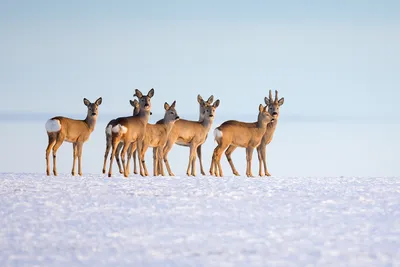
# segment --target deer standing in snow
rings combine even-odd
[[[106,165],[109,152],[112,146],[112,134],[111,127],[108,127],[113,123],[114,123],[115,119],[112,119],[107,125],[105,129],[106,139],[106,148],[104,156],[104,162],[102,171],[104,175],[105,171],[106,173]],[[124,143],[120,142],[117,147],[116,152],[115,158],[118,165],[119,171],[122,175],[123,172],[122,167],[120,161],[120,152]],[[139,102],[135,99],[134,101],[130,100],[130,103],[133,108],[133,116],[137,115],[139,113],[140,109]],[[134,164],[135,174],[136,172],[136,161],[134,157]]]
[[[275,101],[272,97],[272,92],[273,91],[269,90],[269,98],[265,97],[265,102],[268,107],[268,112],[273,116],[274,120],[267,125],[267,128],[259,146],[257,148],[259,163],[259,176],[264,176],[264,174],[269,177],[270,175],[267,169],[266,158],[266,146],[271,142],[278,122],[280,110],[280,106],[284,104],[284,98],[278,99],[278,92],[279,91],[275,90]],[[263,172],[262,167],[264,167],[264,173]]]
[[[102,101],[101,97],[92,103],[84,97],[83,102],[88,107],[86,119],[82,120],[77,120],[65,117],[58,116],[50,119],[46,122],[45,126],[48,136],[48,145],[46,151],[46,174],[50,176],[50,152],[52,149],[53,157],[53,174],[57,176],[56,157],[57,151],[64,141],[71,142],[73,145],[73,164],[71,174],[75,176],[75,167],[76,159],[78,159],[78,174],[82,176],[82,151],[83,143],[88,140],[95,127],[98,115],[98,108]]]
[[[179,145],[188,146],[190,147],[189,162],[186,174],[189,175],[196,176],[195,159],[196,161],[196,152],[198,152],[198,147],[204,143],[214,120],[215,112],[220,103],[220,100],[216,100],[212,105],[207,105],[203,106],[204,108],[203,116],[203,120],[199,121],[192,121],[180,119],[180,120],[176,122],[168,137],[168,140],[163,150],[163,155],[167,170],[170,176],[174,175],[171,170],[168,160],[167,156],[173,145],[175,143]]]
[[[175,109],[176,101],[175,101],[170,105],[167,103],[164,104],[165,114],[163,119],[159,121],[155,124],[147,124],[145,136],[143,142],[142,153],[145,154],[149,146],[153,148],[153,175],[155,176],[160,175],[164,176],[164,169],[162,164],[163,156],[163,149],[168,139],[169,134],[176,121],[178,121],[179,117]],[[145,175],[148,177],[147,168],[144,160],[142,163],[145,171]],[[129,149],[128,153],[132,153]],[[133,156],[134,158],[136,153],[134,153]]]
[[[151,106],[151,99],[154,95],[154,89],[150,90],[147,95],[144,95],[136,88],[134,96],[137,96],[139,100],[140,112],[135,116],[121,117],[116,119],[109,126],[112,132],[112,150],[108,175],[110,178],[112,174],[112,166],[118,144],[122,141],[123,142],[123,146],[121,154],[123,169],[124,167],[124,176],[128,178],[131,154],[128,154],[127,164],[125,158],[128,148],[132,143],[136,142],[139,153],[139,161],[140,173],[143,177],[144,175],[142,163],[144,160],[144,155],[142,152],[142,145],[146,129],[150,114]]]
[[[238,146],[246,148],[246,162],[247,160],[246,175],[249,177],[253,177],[251,168],[252,156],[254,150],[260,143],[262,138],[265,133],[267,124],[274,120],[267,110],[267,106],[263,107],[260,103],[259,108],[259,112],[257,121],[252,123],[243,122],[232,120],[226,121],[214,130],[214,137],[218,145],[214,150],[209,174],[223,177],[222,167],[220,162],[223,151],[228,148],[225,152],[228,161],[235,176],[239,174],[235,168],[231,158],[232,153]]]

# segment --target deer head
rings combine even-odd
[[[220,102],[219,98],[218,100],[216,100],[213,104],[209,106],[205,106],[204,117],[205,119],[208,118],[211,120],[213,120],[215,115],[216,108],[219,106]]]
[[[210,96],[207,101],[204,101],[202,97],[199,94],[197,99],[199,104],[199,115],[200,113],[199,119],[200,121],[204,120],[205,108],[208,107],[212,106],[213,98],[214,98],[213,95]]]
[[[130,100],[130,103],[133,108],[134,108],[133,113],[133,115],[137,115],[138,114],[140,110],[140,106],[138,100],[134,99],[136,100]]]
[[[267,125],[269,123],[274,121],[274,119],[273,115],[270,114],[268,110],[268,106],[263,107],[262,103],[261,105],[260,103],[259,107],[258,122],[263,126]]]
[[[143,95],[141,91],[139,89],[135,89],[135,93],[136,94],[132,95],[138,97],[139,101],[140,110],[141,109],[142,109],[146,111],[150,111],[151,107],[151,99],[154,95],[154,89],[152,88],[148,93],[147,95]]]
[[[166,122],[173,122],[180,119],[175,109],[175,107],[176,101],[175,101],[170,105],[166,102],[165,101],[164,107],[165,111],[164,120]]]
[[[265,97],[265,102],[268,107],[268,111],[275,119],[279,117],[279,110],[281,105],[283,105],[284,101],[284,100],[283,96],[282,98],[278,100],[278,92],[279,91],[275,90],[275,99],[273,99],[272,94],[272,90],[269,90],[269,98]]]
[[[88,118],[91,117],[97,117],[98,113],[98,107],[102,102],[102,98],[100,97],[93,103],[91,103],[88,99],[84,98],[83,101],[85,105],[86,105],[88,109],[88,113],[87,114]]]

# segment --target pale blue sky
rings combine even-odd
[[[0,1],[0,96],[3,101],[0,112],[19,111],[33,111],[60,114],[81,114],[86,111],[81,98],[86,97],[93,101],[99,96],[103,96],[102,114],[130,114],[129,100],[135,87],[146,91],[154,87],[153,109],[157,113],[162,112],[162,103],[176,99],[181,115],[197,113],[196,98],[198,93],[207,98],[211,93],[221,100],[219,114],[254,113],[270,89],[278,89],[285,100],[283,115],[358,117],[398,117],[397,102],[400,97],[400,11],[399,1],[111,1]]]

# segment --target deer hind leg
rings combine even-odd
[[[110,159],[110,164],[109,168],[108,177],[111,177],[112,175],[112,169],[113,161],[115,156],[116,150],[120,140],[120,138],[116,137],[112,137],[112,147]]]
[[[267,146],[263,147],[261,151],[262,159],[264,167],[264,171],[266,176],[271,176],[269,172],[268,172],[266,160],[266,147]]]
[[[46,149],[46,173],[48,177],[50,174],[50,153],[52,149],[56,142],[56,136],[55,138],[54,134],[48,133],[48,145]]]
[[[263,169],[262,171],[263,167],[262,151],[262,149],[261,145],[257,147],[257,152],[259,163],[259,176],[262,176],[260,177],[264,176]]]
[[[73,161],[71,175],[74,176],[75,176],[76,172],[75,174],[75,164],[78,156],[77,143],[73,143]]]
[[[158,175],[165,176],[164,168],[163,165],[163,161],[162,146],[157,148],[158,158]]]
[[[56,157],[57,151],[62,144],[64,140],[64,138],[59,135],[57,135],[57,137],[55,145],[53,147],[53,173],[56,177],[57,175],[57,170],[56,161]]]
[[[188,175],[186,176],[190,176],[193,171],[193,160],[195,159],[196,151],[193,144],[190,144],[189,160],[186,174]]]
[[[228,147],[228,144],[219,143],[217,147],[214,150],[213,158],[215,175],[216,176],[222,177],[223,175],[223,173],[221,163],[220,163],[223,151]]]
[[[232,160],[231,155],[233,152],[237,147],[238,146],[230,145],[226,151],[225,152],[226,157],[229,163],[231,168],[234,175],[238,176],[240,175],[237,170],[236,170]]]
[[[123,146],[123,142],[119,142],[117,146],[115,157],[119,170],[119,171],[122,175],[123,172],[123,169],[121,165],[120,157],[122,148]]]
[[[133,159],[133,163],[134,167],[133,172],[134,174],[138,174],[137,167],[137,143],[135,142],[131,144],[128,151],[128,158],[131,155]],[[129,165],[130,164],[130,160],[129,159],[128,163]],[[128,165],[129,169],[131,167]]]
[[[174,176],[174,173],[172,173],[169,163],[168,158],[168,154],[172,147],[174,143],[175,142],[169,141],[168,140],[164,148],[163,149],[163,156],[164,162],[166,166],[168,172],[170,176]]]
[[[203,167],[202,158],[202,153],[201,146],[203,145],[199,145],[197,148],[197,155],[199,159],[200,169],[202,175],[206,175],[205,174]]]
[[[104,160],[102,172],[104,175],[106,172],[106,168],[107,158],[109,154],[111,147],[111,136],[107,135],[106,136],[106,148],[104,156]]]
[[[247,147],[246,150],[246,162],[247,160],[246,175],[249,177],[253,177],[252,172],[251,166],[253,151],[254,151],[254,147]]]
[[[78,173],[81,177],[82,175],[82,156],[83,144],[84,143],[81,142],[77,143],[77,147],[78,161]]]

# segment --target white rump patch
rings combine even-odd
[[[123,134],[127,132],[127,128],[126,127],[119,124],[117,125],[112,128],[112,132],[117,133],[121,133]]]
[[[107,135],[111,135],[112,133],[112,125],[108,125],[106,128],[106,132],[105,130],[106,134]]]
[[[61,124],[59,120],[55,119],[51,119],[47,121],[45,125],[46,131],[50,133],[53,132],[59,132],[61,129]]]
[[[214,138],[215,140],[220,139],[221,139],[223,134],[221,130],[220,132],[220,130],[216,128],[213,133],[214,133]]]

